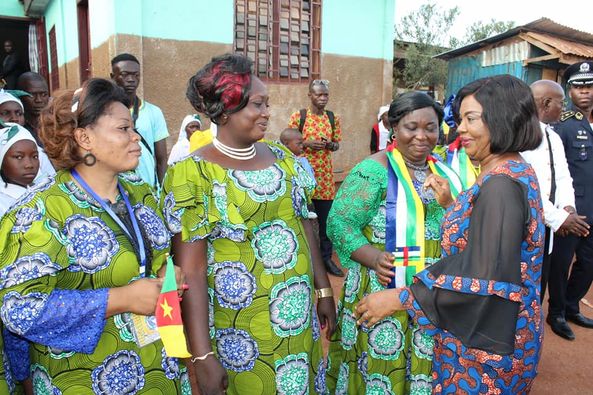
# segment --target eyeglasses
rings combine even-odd
[[[329,88],[329,80],[325,79],[316,79],[311,82],[311,86],[313,86],[320,85],[325,86]]]

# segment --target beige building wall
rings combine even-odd
[[[94,77],[109,78],[111,57],[123,52],[129,52],[140,58],[142,75],[139,92],[146,100],[160,107],[165,115],[170,135],[167,144],[169,150],[176,141],[180,125],[184,116],[194,111],[185,97],[188,79],[214,56],[232,51],[231,45],[150,38],[117,34],[92,51],[92,69]],[[338,181],[357,163],[369,154],[370,132],[380,106],[390,102],[392,95],[392,62],[376,59],[322,54],[321,77],[330,81],[330,101],[327,107],[341,117],[343,140],[340,150],[334,154],[334,166]],[[275,140],[287,125],[291,113],[309,105],[307,84],[284,84],[270,81],[267,85],[270,97],[271,113],[268,137]]]

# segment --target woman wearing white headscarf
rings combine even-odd
[[[377,116],[378,122],[374,124],[371,131],[371,135],[370,150],[372,154],[381,150],[385,149],[389,139],[390,133],[390,127],[389,122],[387,118],[387,113],[389,109],[389,105],[385,105],[380,108]]]
[[[8,123],[5,128],[0,129],[0,174],[1,178],[0,187],[0,216],[2,216],[8,209],[20,196],[24,194],[33,183],[39,172],[39,149],[35,140],[29,131],[18,124]]]
[[[202,126],[200,117],[196,113],[191,115],[187,115],[183,120],[180,129],[177,143],[173,146],[168,159],[168,165],[170,165],[189,155],[190,151],[190,140],[191,136],[195,131],[199,131]]]
[[[25,121],[24,116],[24,108],[21,102],[16,93],[17,92],[21,92],[28,95],[28,93],[20,91],[12,91],[0,90],[0,122],[5,123],[9,122],[16,123],[23,125]]]
[[[13,123],[25,126],[24,107],[19,97],[26,96],[30,96],[30,94],[26,92],[17,90],[8,91],[4,90],[0,90],[0,127],[5,127],[7,123]],[[40,170],[35,181],[38,182],[42,179],[55,174],[55,170],[44,150],[44,149],[37,144],[39,153]]]

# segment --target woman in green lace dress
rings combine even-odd
[[[307,202],[313,186],[312,180],[290,152],[278,145],[261,142],[270,116],[266,86],[251,72],[251,62],[241,55],[223,55],[202,68],[190,81],[187,95],[194,107],[218,124],[218,133],[213,142],[168,169],[163,186],[161,201],[164,217],[173,236],[173,254],[176,264],[182,268],[189,286],[182,303],[184,322],[193,356],[192,362],[202,394],[282,394],[325,393],[325,368],[320,341],[320,327],[328,326],[328,335],[335,328],[335,307],[332,296],[326,292],[330,285],[308,221]],[[316,288],[322,291],[315,310],[314,297]]]
[[[329,216],[328,234],[334,243],[342,265],[349,270],[338,307],[338,327],[331,340],[329,355],[328,387],[337,394],[430,394],[433,339],[411,324],[406,312],[399,312],[369,328],[354,318],[355,307],[364,295],[384,289],[392,281],[409,281],[414,265],[422,263],[428,266],[440,257],[440,222],[446,206],[453,202],[450,191],[460,187],[458,177],[430,155],[436,144],[443,113],[441,108],[429,97],[422,93],[411,92],[401,95],[391,104],[388,114],[393,130],[393,142],[387,150],[372,155],[357,165],[343,182]],[[394,274],[393,264],[405,260],[406,267],[401,265]],[[420,239],[415,241],[409,229],[416,229]],[[386,252],[386,245],[392,244]]]

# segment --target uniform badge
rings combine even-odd
[[[582,120],[583,118],[583,114],[579,113],[581,112],[576,112],[575,114],[575,118],[578,120]]]
[[[578,130],[577,133],[578,135],[575,137],[579,140],[587,140],[588,138],[586,131],[580,130]]]
[[[588,63],[583,63],[580,65],[579,72],[584,73],[588,73],[590,71],[590,67]]]

